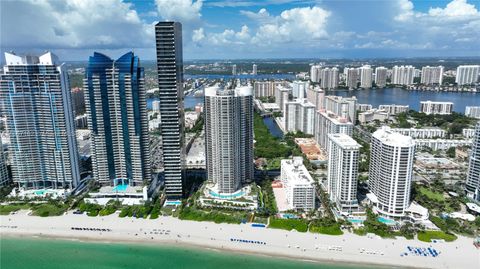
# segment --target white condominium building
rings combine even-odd
[[[378,67],[376,68],[375,69],[375,82],[376,86],[382,88],[386,86],[387,74],[387,68],[383,67]]]
[[[368,123],[373,121],[377,120],[382,122],[389,119],[390,115],[389,113],[384,110],[374,109],[366,111],[365,111],[358,114],[358,121],[362,124]]]
[[[455,82],[459,85],[463,85],[475,83],[478,81],[478,77],[480,72],[480,65],[462,65],[457,67],[456,75],[456,79]]]
[[[475,129],[468,128],[464,128],[462,131],[462,133],[463,137],[469,139],[474,137],[475,135]]]
[[[314,134],[314,120],[316,108],[313,104],[309,102],[305,99],[298,99],[286,103],[285,106],[284,116],[285,122],[285,129],[289,132],[295,132],[300,131],[307,134]]]
[[[396,115],[400,113],[407,112],[409,111],[409,105],[398,105],[392,104],[390,105],[380,105],[378,109],[380,110],[384,110],[385,111],[391,115]]]
[[[205,142],[208,180],[212,180],[218,193],[234,193],[241,187],[242,183],[250,182],[253,178],[254,167],[253,162],[253,103],[252,88],[247,86],[242,87],[238,87],[234,90],[228,89],[222,89],[218,87],[205,88]]]
[[[415,150],[415,141],[410,137],[399,134],[392,131],[385,126],[373,133],[371,141],[371,152],[369,174],[369,188],[376,198],[372,200],[376,212],[387,217],[398,218],[404,217],[405,211],[410,205],[410,193],[413,170],[413,165]]]
[[[358,76],[358,70],[355,68],[346,68],[344,69],[344,73],[346,76],[346,86],[350,89],[355,89],[357,88]]]
[[[468,196],[477,200],[480,201],[480,120],[476,126],[475,131],[475,135],[473,143],[472,150],[469,161],[469,167],[466,184],[466,190]]]
[[[306,92],[308,102],[312,103],[315,106],[316,110],[321,110],[319,109],[323,108],[325,93],[321,88],[317,87],[309,87],[307,90],[307,94]]]
[[[361,112],[368,111],[374,108],[373,107],[371,104],[357,104],[356,106],[356,110]]]
[[[275,83],[272,81],[255,81],[254,84],[254,97],[256,98],[263,97],[267,97],[274,96]]]
[[[441,85],[443,81],[443,77],[444,67],[442,66],[431,67],[429,66],[424,66],[426,67],[422,67],[421,78],[421,83],[426,85],[430,85],[435,84]]]
[[[334,89],[338,87],[339,79],[339,72],[338,68],[334,67],[332,68],[325,68],[320,70],[320,72],[321,88],[326,89]]]
[[[451,114],[453,110],[453,103],[451,102],[440,102],[432,101],[428,100],[430,101],[421,101],[420,104],[421,104],[420,111],[428,115],[432,114],[447,115]]]
[[[257,75],[257,65],[255,64],[253,64],[252,69],[252,75]]]
[[[232,75],[235,76],[237,75],[237,67],[235,63],[233,66],[232,64]]]
[[[315,208],[315,188],[313,179],[306,168],[303,164],[303,157],[293,157],[293,159],[285,159],[281,160],[281,180],[286,192],[286,196],[289,208],[294,209],[311,210]]]
[[[315,139],[322,149],[328,151],[328,144],[327,146],[328,138],[328,134],[346,134],[351,136],[353,133],[353,124],[345,118],[339,117],[332,113],[322,110],[317,112],[315,127]]]
[[[469,117],[480,119],[480,106],[467,106],[465,110],[465,115]]]
[[[326,96],[324,100],[325,104],[324,107],[327,111],[331,112],[340,117],[346,118],[349,122],[355,123],[356,119],[356,107],[357,101],[356,97],[347,97],[347,98],[339,96]]]
[[[315,83],[319,83],[320,81],[320,74],[321,66],[319,65],[312,65],[310,71],[310,80]]]
[[[370,65],[365,65],[360,68],[359,67],[360,73],[360,87],[363,88],[371,88],[372,86],[373,71]]]
[[[472,140],[464,139],[459,140],[453,139],[416,139],[415,142],[417,148],[419,149],[424,148],[428,148],[434,150],[446,150],[452,147],[472,146]]]
[[[159,100],[155,100],[153,101],[152,102],[152,108],[153,112],[160,112],[160,102]]]
[[[336,204],[337,208],[342,212],[351,212],[358,208],[357,191],[358,170],[359,158],[360,154],[359,150],[361,146],[352,138],[345,134],[328,134],[328,151],[329,155],[328,160],[327,190],[331,201]]]
[[[309,82],[305,81],[293,81],[291,85],[292,87],[292,94],[293,98],[305,98],[306,92],[306,91],[309,87]]]
[[[409,65],[410,66],[394,66],[392,69],[392,84],[401,85],[408,85],[413,84],[415,68],[413,66]]]
[[[275,92],[275,101],[276,103],[279,107],[281,111],[284,111],[285,109],[285,103],[289,101],[289,95],[291,91],[291,89],[280,85],[276,85],[274,90]]]
[[[391,130],[397,133],[407,136],[409,136],[415,139],[425,139],[438,138],[442,138],[446,137],[446,131],[442,129],[438,128],[425,128],[421,129],[411,128],[392,128]]]

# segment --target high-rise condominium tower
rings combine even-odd
[[[252,69],[252,75],[257,75],[257,65],[255,64],[253,64]]]
[[[472,150],[469,162],[469,167],[466,184],[466,189],[468,196],[480,201],[480,121],[476,124],[475,133]]]
[[[183,86],[183,60],[182,37],[182,25],[178,22],[160,22],[155,26],[157,59],[158,83],[160,94],[160,113],[161,123],[160,127],[162,136],[163,155],[165,186],[168,199],[180,199],[183,195],[184,172],[185,162],[184,132]]]
[[[372,87],[372,83],[373,71],[370,65],[366,65],[359,68],[360,72],[360,87],[363,88],[370,88]]]
[[[328,168],[327,187],[330,199],[337,207],[341,212],[351,212],[358,208],[357,191],[358,169],[359,157],[360,155],[359,150],[361,146],[352,138],[345,134],[328,134],[328,151],[329,155],[328,164]]]
[[[1,136],[0,137],[0,186],[3,186],[7,184],[8,182],[8,173],[6,164],[6,160],[4,154],[4,153]]]
[[[415,69],[414,67],[409,65],[410,66],[394,66],[392,69],[392,84],[401,85],[408,85],[413,84]]]
[[[394,218],[402,218],[405,214],[405,210],[410,206],[410,192],[413,170],[413,165],[415,149],[415,145],[414,141],[411,137],[402,135],[392,131],[389,127],[384,127],[373,133],[371,141],[371,152],[369,172],[369,187],[372,192],[377,198],[378,202],[375,206],[379,214]]]
[[[252,88],[245,86],[234,89],[222,89],[218,87],[205,88],[205,140],[208,180],[212,180],[219,193],[233,193],[239,189],[242,183],[252,182],[254,169],[253,164],[253,103]]]
[[[387,68],[383,67],[378,67],[376,68],[375,69],[375,82],[376,86],[382,88],[386,86],[387,72]]]
[[[334,67],[332,68],[325,68],[320,70],[320,72],[321,88],[326,89],[334,89],[338,87],[339,79],[339,72],[338,68]]]
[[[144,83],[144,71],[140,64],[139,58],[131,52],[126,53],[116,61],[100,53],[96,52],[90,57],[84,80],[85,98],[87,102],[86,109],[88,116],[88,126],[91,132],[91,144],[93,178],[103,185],[111,186],[122,185],[138,186],[150,182],[151,177],[149,155],[149,140]]]
[[[442,66],[431,67],[429,66],[426,66],[422,67],[421,79],[421,83],[426,85],[430,85],[435,84],[441,85],[443,81],[443,75],[444,67]]]
[[[456,75],[456,79],[455,81],[458,85],[462,85],[471,84],[477,82],[479,77],[480,69],[480,65],[461,65],[457,67]]]
[[[12,169],[13,181],[20,187],[31,189],[52,188],[56,189],[75,188],[80,181],[79,166],[71,95],[67,73],[63,66],[58,64],[58,57],[48,52],[38,57],[34,56],[18,56],[12,53],[5,53],[6,65],[0,77],[0,100],[3,104],[4,112],[7,117],[7,129],[11,140],[10,149],[12,160]]]
[[[345,67],[344,72],[346,76],[346,86],[350,89],[355,89],[357,88],[358,74],[358,70],[355,68],[346,68]]]

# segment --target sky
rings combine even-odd
[[[97,50],[115,58],[132,49],[142,59],[155,60],[154,24],[161,20],[172,20],[181,22],[183,26],[184,59],[247,59],[270,58],[316,58],[321,59],[344,58],[379,58],[480,56],[480,0],[474,0],[316,0],[14,0],[0,0],[0,52],[11,51],[19,53],[37,54],[47,50],[54,52],[63,60],[85,60]]]

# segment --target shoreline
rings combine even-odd
[[[160,217],[156,219],[143,219],[119,218],[117,214],[101,217],[89,217],[85,215],[75,215],[70,212],[64,216],[42,218],[27,215],[27,211],[23,210],[14,215],[0,216],[0,235],[11,237],[34,237],[47,239],[74,240],[89,242],[108,243],[108,242],[165,247],[169,246],[198,249],[206,249],[223,252],[227,254],[251,255],[259,257],[280,258],[295,261],[314,262],[322,264],[357,265],[361,267],[395,268],[475,268],[480,265],[479,252],[473,245],[472,239],[460,236],[456,241],[448,243],[427,243],[416,240],[407,240],[403,238],[391,239],[381,239],[347,233],[341,236],[333,236],[265,228],[252,227],[247,224],[216,224],[212,222],[200,222],[181,220],[171,217]],[[403,255],[407,250],[407,246],[418,247],[433,247],[441,253],[438,257]],[[79,227],[83,229],[72,229]]]
[[[189,249],[199,251],[212,251],[226,255],[250,256],[271,259],[278,258],[286,261],[293,262],[299,261],[306,263],[324,265],[357,266],[367,268],[396,268],[403,269],[410,268],[414,269],[423,267],[394,266],[371,263],[361,263],[345,261],[338,261],[330,259],[300,258],[298,256],[288,255],[280,255],[261,253],[245,250],[239,250],[232,248],[221,248],[198,244],[190,243],[168,241],[164,241],[162,245],[155,242],[140,240],[106,240],[87,237],[69,237],[50,235],[35,235],[21,234],[5,233],[1,232],[6,236],[3,238],[15,239],[48,240],[68,241],[84,243],[103,244],[115,244],[132,245],[152,247],[162,248],[175,247],[173,248]]]

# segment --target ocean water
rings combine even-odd
[[[109,243],[74,241],[50,239],[22,238],[0,238],[0,268],[5,269],[67,269],[132,269],[136,268],[147,269],[159,268],[176,269],[214,269],[218,268],[233,269],[266,269],[270,268],[279,269],[348,269],[373,268],[370,266],[364,267],[349,265],[324,264],[286,259],[272,258],[241,254],[235,254],[207,249],[170,246],[139,245],[122,243]]]

